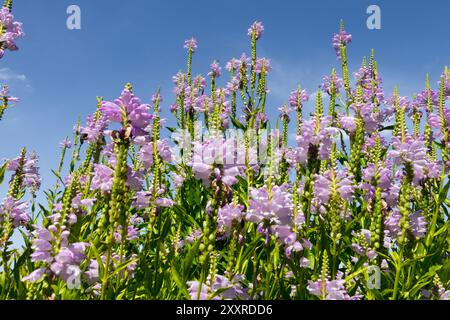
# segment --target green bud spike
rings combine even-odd
[[[11,0],[6,0],[4,4],[4,7],[8,8],[11,13],[12,9],[13,1]]]
[[[188,52],[187,70],[186,72],[187,76],[187,81],[189,87],[191,85],[191,81],[192,75],[191,76],[192,63],[193,51],[191,48]]]
[[[332,122],[334,126],[335,123],[336,117],[336,109],[335,111],[336,103],[336,89],[335,82],[332,80],[335,78],[336,74],[336,72],[334,68],[333,67],[330,78],[331,79],[330,84],[330,97],[329,110],[329,114],[332,118]]]
[[[367,65],[366,56],[364,56],[361,64],[361,67],[366,67]]]
[[[432,130],[428,122],[428,118],[432,112],[433,110],[433,105],[431,97],[431,91],[430,84],[429,75],[427,72],[426,79],[426,83],[427,99],[426,105],[427,103],[426,112],[426,119],[424,131],[425,147],[427,148],[429,157],[430,155],[431,157],[433,152],[432,149]]]
[[[19,157],[18,166],[10,183],[9,189],[8,192],[8,196],[13,198],[16,199],[19,195],[22,188],[22,185],[24,176],[24,172],[23,172],[26,159],[26,155],[27,151],[25,147],[24,146],[21,150]]]
[[[439,98],[439,116],[441,129],[443,145],[446,146],[445,142],[447,142],[449,137],[448,136],[449,134],[447,129],[447,125],[448,125],[444,114],[445,100],[445,77],[443,76],[442,75],[440,83]],[[449,155],[445,155],[446,158]]]
[[[377,165],[380,160],[381,160],[381,151],[382,153],[381,146],[381,139],[379,134],[377,131],[376,135],[377,134],[375,143],[374,154],[374,160]]]
[[[396,113],[395,116],[395,122],[394,126],[393,133],[396,136],[401,136],[403,141],[404,136],[403,125],[404,121],[405,123],[404,114],[404,109],[399,107],[399,101],[398,86],[394,86],[394,108]]]
[[[371,70],[372,68],[372,71],[375,67],[376,62],[375,61],[374,54],[374,50],[372,47],[371,52],[369,66]]]
[[[325,251],[324,249],[322,258],[321,275],[321,279],[322,289],[321,287],[322,295],[322,299],[325,299],[327,294],[326,289],[326,280],[328,279],[329,265],[328,254],[326,250]]]
[[[322,97],[320,89],[318,92],[317,90],[316,101],[315,112],[315,116],[316,124],[315,131],[317,134],[320,130],[321,120],[324,114]]]
[[[426,78],[426,82],[427,100],[427,110],[428,112],[432,112],[433,110],[433,108],[431,96],[431,89],[430,84],[429,75],[427,72]]]
[[[133,88],[131,83],[127,83],[125,86],[125,89],[131,92],[132,94],[133,92]]]
[[[300,94],[298,94],[297,99],[297,104],[298,108],[296,109],[297,123],[297,135],[300,135],[301,133],[302,114],[301,105],[301,98]],[[301,88],[299,84],[298,87],[298,92],[301,92]]]
[[[360,85],[358,85],[356,89],[356,93],[355,102],[358,104],[363,104],[364,102],[363,98],[364,94],[363,87]]]

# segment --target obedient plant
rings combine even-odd
[[[348,67],[348,46],[352,39],[342,24],[331,41],[340,65],[332,69],[312,97],[299,84],[280,108],[276,125],[270,124],[269,115],[278,109],[267,104],[271,66],[270,59],[258,56],[258,43],[263,40],[263,24],[257,21],[248,28],[250,51],[230,60],[223,68],[214,60],[207,75],[194,75],[192,62],[199,47],[194,37],[185,41],[187,66],[173,77],[174,95],[166,106],[159,89],[147,103],[127,83],[116,100],[97,98],[97,107],[84,123],[78,121],[71,136],[61,142],[58,166],[53,172],[57,181],[37,199],[41,183],[37,156],[24,148],[18,156],[0,164],[0,183],[8,184],[8,191],[0,205],[0,299],[323,299],[346,300],[369,299],[448,299],[450,290],[449,227],[450,110],[446,104],[450,96],[450,72],[446,67],[436,87],[426,78],[425,89],[410,99],[401,95],[397,87],[391,96],[384,92],[380,71],[373,50],[352,77]],[[1,57],[5,50],[16,50],[15,40],[23,35],[20,23],[15,22],[11,12],[11,0],[0,11]],[[1,92],[0,117],[16,98],[10,96],[6,85]],[[163,108],[169,108],[178,127],[167,127],[160,113]],[[315,101],[315,110],[308,117],[303,108],[310,98]],[[291,123],[295,124],[294,144],[289,140]]]

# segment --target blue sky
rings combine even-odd
[[[394,85],[399,85],[400,95],[410,95],[423,89],[426,72],[430,73],[432,84],[436,83],[445,65],[449,64],[450,50],[447,24],[450,1],[352,1],[348,0],[334,1],[205,1],[140,0],[128,1],[104,0],[15,0],[13,9],[16,19],[23,22],[26,37],[18,41],[20,51],[6,54],[0,62],[0,82],[10,84],[12,94],[21,98],[21,102],[7,112],[0,124],[0,159],[15,157],[23,145],[39,153],[44,187],[54,184],[50,169],[57,167],[59,142],[70,133],[79,115],[82,120],[95,109],[97,95],[110,99],[117,97],[126,82],[131,82],[137,95],[147,102],[159,86],[165,99],[163,106],[166,111],[173,100],[171,76],[185,67],[186,55],[183,45],[185,39],[195,36],[200,44],[194,57],[193,74],[206,73],[211,62],[217,58],[223,65],[230,59],[250,50],[246,29],[255,20],[263,21],[265,32],[259,44],[259,54],[272,60],[273,71],[267,83],[272,92],[266,108],[274,110],[287,100],[290,91],[300,84],[310,92],[315,92],[323,76],[339,65],[331,45],[332,34],[338,30],[340,18],[344,19],[347,31],[354,36],[349,48],[350,71],[356,71],[364,55],[369,55],[370,49],[374,48],[387,93],[391,93]],[[71,3],[81,7],[82,30],[68,30],[66,26],[66,9]],[[366,9],[372,3],[381,7],[381,30],[369,30],[366,26]]]

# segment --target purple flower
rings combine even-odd
[[[352,183],[353,177],[350,175],[348,175],[348,171],[345,169],[339,169],[336,174],[338,182],[337,185],[337,190],[341,198],[347,201],[351,201],[353,198],[355,188],[353,184]]]
[[[93,198],[81,199],[83,194],[79,193],[72,199],[72,204],[73,208],[78,209],[79,209],[82,207],[91,208],[96,200],[97,199]]]
[[[0,92],[0,100],[6,101],[6,103],[13,102],[18,102],[19,100],[17,97],[9,96],[9,87],[6,85],[5,84]]]
[[[369,163],[367,167],[362,170],[362,177],[363,181],[360,186],[362,189],[367,191],[370,198],[373,199],[375,191],[375,187],[372,185],[376,182],[372,179],[374,179],[376,174],[376,169],[374,164]],[[388,192],[391,187],[392,174],[392,170],[386,167],[385,168],[381,162],[378,167],[379,173],[378,179],[377,186],[381,188],[383,192]]]
[[[160,92],[156,92],[156,93],[152,95],[152,99],[151,99],[153,104],[160,103],[163,101],[163,98]]]
[[[338,133],[338,129],[330,126],[331,121],[331,117],[327,116],[322,118],[320,122],[318,132],[316,129],[316,121],[314,116],[309,120],[304,120],[302,123],[302,127],[301,134],[296,138],[298,146],[295,151],[299,163],[305,164],[309,154],[310,145],[318,146],[319,160],[328,160],[331,152],[333,137]]]
[[[46,266],[22,279],[31,282],[38,281],[46,273],[52,273],[67,282],[75,275],[81,273],[79,266],[84,261],[85,257],[84,253],[89,244],[80,242],[69,244],[68,239],[70,234],[69,230],[59,231],[56,225],[52,224],[47,228],[40,226],[35,226],[33,233],[34,238],[31,247],[33,251],[31,255],[31,261],[45,263]],[[56,217],[49,217],[52,222],[60,219],[60,215],[56,213]],[[58,237],[59,242],[55,241]]]
[[[431,128],[438,129],[440,129],[441,125],[440,124],[440,120],[439,115],[438,115],[434,113],[430,113],[428,116],[428,117],[427,121]]]
[[[80,242],[78,243],[73,243],[66,247],[61,248],[55,257],[54,262],[50,265],[50,269],[55,275],[59,276],[62,280],[66,282],[76,273],[80,274],[81,272],[79,266],[83,261],[86,257],[84,253],[89,244]]]
[[[108,121],[105,115],[101,114],[97,115],[93,114],[88,116],[86,122],[86,127],[80,127],[79,131],[83,139],[85,139],[91,143],[96,143],[102,136],[108,124]]]
[[[227,300],[235,300],[239,299],[240,300],[249,299],[246,290],[242,286],[240,282],[245,279],[243,275],[235,275],[231,282],[227,277],[220,275],[216,275],[214,282],[211,287],[211,290],[214,292],[221,289],[221,292],[217,299],[221,298]]]
[[[140,99],[134,96],[134,95],[129,89],[124,89],[120,97],[113,102],[106,101],[102,101],[100,110],[109,121],[123,123],[125,120],[132,125],[133,133],[132,131],[133,136],[138,136],[145,135],[145,130],[153,116],[148,112],[149,106],[141,103]]]
[[[188,292],[192,300],[206,300],[211,299],[215,300],[224,299],[229,300],[240,299],[240,300],[249,298],[247,293],[240,283],[244,277],[240,275],[235,275],[231,282],[227,277],[220,275],[216,275],[213,281],[209,280],[207,284],[196,281],[187,281],[188,288]],[[219,290],[220,290],[220,294],[213,294]]]
[[[310,268],[310,263],[309,259],[305,257],[301,257],[300,260],[300,267],[305,268]]]
[[[89,264],[89,268],[88,271],[85,272],[85,275],[89,284],[93,284],[99,280],[99,266],[97,261],[95,260],[90,260]]]
[[[353,133],[356,129],[356,119],[352,116],[340,116],[340,118],[339,118],[341,126],[350,133]]]
[[[192,82],[192,86],[197,89],[202,90],[206,87],[206,80],[203,76],[199,75],[195,76]]]
[[[208,290],[210,290],[208,286],[204,284],[200,284],[200,282],[198,281],[189,281],[187,282],[188,288],[188,292],[190,296],[191,300],[208,300],[209,294]]]
[[[329,95],[333,94],[332,93],[331,90],[331,86],[333,83],[334,87],[335,93],[339,93],[339,89],[342,87],[343,81],[337,74],[333,74],[335,75],[333,77],[329,76],[324,76],[323,78],[323,82],[320,86],[320,87],[323,91]]]
[[[172,199],[166,198],[157,198],[156,201],[156,205],[160,206],[161,207],[172,207],[175,203]]]
[[[126,239],[127,241],[131,241],[135,240],[139,238],[139,231],[136,227],[132,226],[128,226],[127,228]],[[114,234],[115,239],[117,243],[121,243],[122,241],[122,226],[119,226]]]
[[[216,78],[221,76],[221,67],[220,67],[218,62],[216,61],[214,61],[211,65],[211,70],[208,74],[208,76]]]
[[[290,117],[289,116],[290,112],[293,110],[286,105],[281,106],[283,107],[278,108],[278,110],[280,113],[280,118],[284,119],[288,121],[289,121]]]
[[[127,168],[127,180],[126,185],[131,189],[135,191],[139,191],[142,189],[142,185],[144,181],[144,174],[142,170],[135,170],[129,166]]]
[[[197,230],[193,230],[186,238],[186,242],[190,244],[191,244],[201,237],[203,234],[201,230],[199,229],[195,229]]]
[[[27,156],[26,153],[24,157],[20,156],[10,160],[8,160],[7,169],[9,171],[16,171],[20,169],[23,177],[22,184],[20,187],[29,188],[30,192],[35,193],[40,187],[41,183],[41,179],[39,173],[39,162],[37,154],[34,151]]]
[[[138,191],[140,192],[136,192],[134,200],[134,206],[138,209],[143,209],[149,207],[150,203],[150,199],[152,195],[152,193],[147,191]]]
[[[39,162],[37,154],[33,151],[29,156],[24,165],[23,170],[23,185],[26,187],[30,188],[31,192],[34,192],[40,188],[41,183],[41,179],[39,173],[39,168],[38,164]]]
[[[202,180],[205,185],[209,185],[211,174],[212,166],[208,164],[206,164],[202,162],[193,162],[192,164],[191,162],[192,171],[193,169],[196,178]]]
[[[202,95],[200,96],[195,98],[194,105],[194,110],[198,112],[211,112],[213,108],[213,106],[212,101],[210,97],[206,95]]]
[[[153,156],[153,144],[151,143],[150,143],[143,145],[139,152],[139,156],[142,162],[147,169],[149,169],[152,167],[154,159]]]
[[[393,238],[397,238],[397,237],[401,236],[402,231],[400,225],[401,213],[396,209],[395,208],[385,220],[384,224],[385,228],[384,232],[386,236]]]
[[[348,169],[337,169],[335,173],[335,178],[337,186],[337,191],[342,199],[349,201],[353,198],[354,190],[354,186],[352,183],[353,177],[348,174]],[[321,175],[316,175],[316,179],[314,184],[314,188],[315,196],[321,204],[327,204],[330,198],[331,194],[331,183],[330,172],[326,171]]]
[[[231,138],[226,139],[219,137],[218,138],[210,137],[204,139],[203,143],[197,142],[199,141],[194,142],[194,154],[192,160],[189,164],[192,168],[197,179],[201,179],[206,186],[210,186],[210,180],[215,179],[220,180],[230,186],[237,182],[236,176],[240,175],[240,171],[243,166],[238,164],[239,158],[239,150],[235,145],[235,140]]]
[[[261,112],[257,112],[255,118],[256,125],[255,123],[256,130],[257,129],[262,128],[264,124],[268,122],[269,118],[268,117],[265,113]]]
[[[293,210],[292,197],[291,193],[287,192],[286,185],[272,187],[270,196],[266,186],[258,189],[252,188],[250,192],[249,208],[246,216],[246,220],[257,224],[262,223],[269,225],[277,224],[280,225],[287,225],[291,223],[291,215]]]
[[[153,150],[153,143],[148,143],[144,145],[143,145],[139,153],[140,158],[146,168],[149,169],[152,167],[154,159]],[[157,145],[159,155],[163,161],[167,162],[171,162],[173,160],[173,156],[172,151],[166,139],[162,140],[158,140]]]
[[[243,219],[246,213],[243,213],[244,207],[240,205],[227,204],[219,209],[217,221],[219,229],[224,229],[227,237],[229,237],[234,223],[240,223]]]
[[[172,151],[167,140],[165,139],[164,139],[157,142],[157,146],[159,153],[160,156],[162,160],[168,163],[172,162],[173,158]]]
[[[29,275],[22,278],[22,281],[26,281],[30,283],[33,283],[38,281],[42,279],[44,276],[47,270],[46,268],[38,268],[29,274]]]
[[[172,81],[175,85],[175,87],[173,90],[173,91],[177,97],[178,96],[183,93],[184,93],[186,88],[188,84],[187,80],[187,76],[184,72],[183,74],[180,70],[176,75],[172,77]]]
[[[307,102],[309,100],[309,96],[306,90],[305,89],[301,90],[300,88],[291,92],[289,99],[289,102],[290,106],[296,109],[301,109],[303,104],[303,102]]]
[[[423,109],[427,108],[428,100],[428,91],[429,90],[425,89],[423,91],[417,94],[415,99],[413,103],[417,105],[418,107]],[[429,89],[430,97],[431,102],[432,106],[438,106],[439,104],[439,93],[433,90],[434,89]]]
[[[231,71],[232,69],[237,70],[241,67],[241,60],[233,58],[228,62],[227,63],[225,68],[227,69],[225,70]]]
[[[67,136],[61,143],[60,141],[59,147],[62,149],[70,149],[72,147],[72,143],[71,142],[68,138]]]
[[[114,171],[110,168],[104,165],[100,164],[94,164],[94,173],[91,184],[91,190],[100,190],[103,192],[108,192],[111,190],[112,186],[112,180],[114,173]]]
[[[264,27],[261,22],[255,21],[250,27],[248,30],[248,36],[253,37],[253,35],[255,35],[255,39],[257,40],[261,37],[264,30]]]
[[[184,47],[186,49],[189,51],[194,52],[197,48],[197,42],[195,38],[193,36],[191,39],[185,40]]]
[[[333,35],[332,44],[338,58],[339,60],[341,57],[341,45],[346,45],[352,41],[352,36],[345,31],[346,30],[342,30],[338,33]]]
[[[265,58],[258,58],[256,61],[255,67],[255,71],[257,74],[261,74],[262,73],[267,74],[271,71],[270,60]]]
[[[317,175],[314,184],[314,188],[315,196],[321,203],[326,204],[329,200],[331,194],[330,185],[331,183],[329,179],[322,175]]]
[[[420,212],[416,212],[409,215],[410,223],[410,229],[413,234],[416,238],[423,238],[425,235],[427,231],[427,223],[425,219]]]
[[[443,74],[444,78],[444,94],[448,99],[450,96],[450,72],[448,72]]]
[[[7,197],[4,201],[0,206],[0,222],[9,218],[12,222],[14,227],[25,226],[27,225],[31,218],[28,211],[29,205],[28,203],[18,201],[11,197]]]
[[[420,139],[416,139],[410,135],[407,135],[403,143],[399,137],[392,137],[392,143],[393,149],[388,152],[388,157],[392,157],[396,162],[398,164],[408,164],[412,165],[414,175],[414,179],[413,181],[415,185],[418,185],[420,181],[426,178],[426,174],[429,163],[429,159],[428,159],[424,141]]]
[[[15,41],[19,38],[24,36],[24,33],[22,29],[22,23],[14,21],[14,17],[10,11],[7,7],[3,6],[0,10],[0,24],[2,27],[2,32],[0,38],[0,42],[2,42],[2,49],[0,49],[0,58],[2,58],[4,54],[4,49],[11,50],[9,51],[14,51],[18,50]]]
[[[437,291],[439,291],[439,299],[442,300],[450,300],[450,290],[446,290],[443,288],[441,288]]]
[[[307,288],[310,293],[325,300],[356,300],[360,298],[358,296],[350,297],[344,285],[345,281],[341,279],[333,280],[327,280],[329,279],[321,280],[322,279],[315,281],[309,280]]]

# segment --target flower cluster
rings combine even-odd
[[[5,50],[16,51],[18,48],[15,41],[19,38],[23,37],[24,33],[22,29],[22,23],[15,20],[13,15],[9,7],[3,6],[0,10],[0,58],[4,57]]]
[[[206,75],[194,75],[193,53],[199,50],[195,37],[185,41],[187,64],[172,78],[174,99],[166,103],[158,90],[146,102],[135,95],[131,84],[127,84],[117,99],[110,101],[97,98],[97,108],[60,143],[58,168],[51,171],[57,180],[40,195],[41,178],[38,171],[38,157],[24,148],[18,157],[0,163],[0,184],[5,183],[7,193],[0,204],[0,298],[29,299],[269,299],[342,300],[375,299],[449,299],[448,251],[449,174],[450,72],[445,68],[437,90],[427,78],[425,89],[412,99],[401,96],[397,87],[387,100],[374,51],[354,74],[355,81],[351,81],[346,47],[353,37],[342,28],[333,38],[333,46],[340,60],[315,92],[315,110],[309,114],[309,92],[299,86],[282,102],[275,125],[270,122],[274,109],[270,104],[269,78],[273,66],[269,59],[258,56],[258,46],[265,26],[256,21],[248,30],[251,52],[229,60],[223,70],[215,59]],[[13,21],[9,4],[0,11],[1,50],[15,48],[14,40],[22,35],[20,24]],[[16,101],[5,87],[1,92],[0,119],[9,103]],[[369,284],[375,269],[383,288]],[[170,110],[174,119],[168,122],[160,116]],[[293,135],[289,130],[296,125]]]

